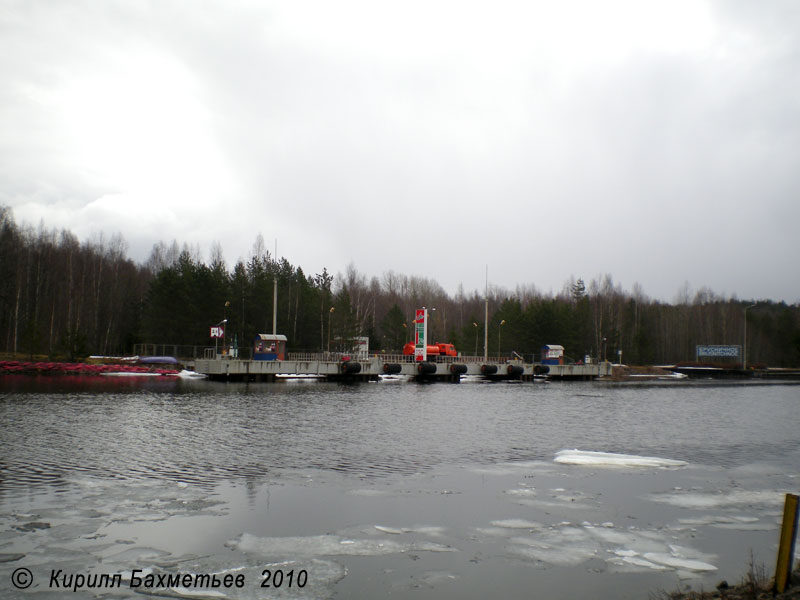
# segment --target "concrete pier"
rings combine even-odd
[[[492,381],[511,380],[532,381],[536,378],[587,380],[611,374],[611,365],[607,363],[584,365],[543,365],[526,363],[516,360],[503,361],[490,359],[485,362],[482,357],[448,357],[437,361],[415,362],[408,355],[336,356],[323,353],[317,355],[290,353],[285,361],[264,361],[229,359],[197,359],[194,364],[195,371],[215,380],[270,382],[284,376],[301,376],[316,377],[332,380],[361,381],[377,380],[384,375],[406,376],[421,380],[459,382],[462,376],[480,377]]]

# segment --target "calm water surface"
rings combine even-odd
[[[250,385],[124,378],[38,378],[5,376],[0,383],[0,597],[54,597],[49,585],[50,572],[97,574],[146,569],[159,573],[241,573],[247,582],[242,589],[211,590],[228,598],[573,598],[647,598],[650,593],[688,585],[709,589],[722,579],[739,581],[752,555],[773,570],[784,493],[800,491],[800,385],[616,385],[593,383],[421,385],[407,382],[383,382],[351,386],[312,382]],[[684,461],[681,466],[636,466],[633,458],[614,466],[598,464],[592,455],[569,453],[570,465],[555,461],[558,452],[573,449]],[[308,574],[305,586],[259,587],[266,570]],[[35,582],[24,593],[12,587],[12,572],[27,567]],[[126,585],[122,589],[86,591],[86,597],[141,597]],[[153,591],[175,597],[197,597],[179,589]]]

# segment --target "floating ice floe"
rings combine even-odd
[[[523,487],[504,490],[503,494],[513,500],[514,503],[525,506],[531,506],[546,510],[560,510],[564,509],[575,510],[591,510],[594,503],[596,503],[596,498],[585,494],[579,491],[570,492],[562,489],[557,490],[551,490],[551,494],[547,495],[538,496],[534,487]]]
[[[398,528],[379,525],[373,525],[374,529],[383,533],[398,535],[412,533],[435,536],[441,536],[444,532],[444,528],[439,526],[415,526]]]
[[[622,561],[630,565],[637,567],[643,567],[648,569],[657,570],[668,570],[668,567],[663,565],[657,564],[634,555],[635,556],[626,556],[622,558]]]
[[[527,498],[531,497],[536,496],[536,492],[535,488],[531,487],[521,487],[523,488],[509,489],[504,491],[505,494],[516,497],[522,497]]]
[[[385,533],[396,535],[406,533],[406,530],[388,527],[377,525],[375,525],[374,528],[379,531]]]
[[[695,509],[705,509],[746,505],[781,505],[784,500],[784,493],[776,491],[754,490],[733,490],[729,491],[703,492],[693,491],[659,494],[650,494],[645,497],[650,500],[684,508]]]
[[[739,516],[707,515],[699,518],[689,518],[677,519],[681,526],[695,527],[708,525],[715,528],[745,531],[768,531],[776,528],[776,524],[762,523],[758,517]]]
[[[544,527],[541,523],[536,522],[523,519],[506,519],[502,520],[495,520],[490,523],[495,527],[510,529],[540,529]]]
[[[562,464],[619,467],[654,467],[661,468],[686,466],[688,463],[684,461],[662,458],[592,451],[562,450],[556,453],[554,462]]]
[[[655,570],[677,570],[685,576],[690,576],[694,573],[703,573],[717,570],[716,566],[707,561],[713,560],[716,556],[704,554],[690,548],[669,544],[667,549],[660,551],[639,552],[634,550],[615,550],[614,554],[620,558],[618,563]]]
[[[379,556],[383,555],[425,551],[434,552],[450,552],[457,551],[455,548],[431,542],[404,542],[388,539],[345,539],[336,535],[324,535],[300,537],[293,536],[285,537],[260,537],[245,533],[225,544],[229,547],[243,552],[268,556],[282,556],[301,557],[346,555],[351,556]]]
[[[407,382],[412,380],[412,376],[406,375],[397,374],[391,375],[383,374],[379,374],[379,382]]]
[[[179,572],[192,574],[207,573],[218,576],[220,580],[228,573],[242,574],[246,581],[256,583],[241,589],[233,588],[228,590],[205,588],[188,588],[180,586],[168,587],[157,587],[139,590],[142,595],[150,597],[186,599],[234,598],[238,600],[261,600],[266,597],[279,597],[291,600],[329,598],[333,596],[332,586],[346,576],[347,571],[345,567],[332,561],[313,558],[300,561],[285,561],[278,563],[265,563],[252,566],[243,565],[231,568],[220,569],[221,558],[217,557],[197,557],[193,560],[186,561],[184,557],[174,557],[182,566],[177,568]],[[280,570],[284,574],[283,587],[276,596],[270,594],[264,596],[265,589],[258,585],[265,580],[264,569],[268,569],[274,573]],[[138,577],[175,573],[175,566],[167,569],[148,567],[136,573]],[[302,570],[308,575],[303,588],[288,586],[289,572],[295,579]],[[123,581],[130,581],[132,576],[131,571],[121,573]]]
[[[186,379],[203,379],[207,378],[207,375],[193,371],[187,370],[181,370],[177,375],[178,377]]]
[[[356,489],[348,490],[347,493],[351,495],[357,496],[370,497],[380,497],[393,495],[393,491],[382,489],[362,488],[360,489]]]
[[[544,563],[557,566],[576,566],[596,556],[599,549],[579,530],[571,528],[560,532],[561,536],[539,536],[535,538],[525,537],[514,537],[509,540],[511,545],[506,549],[512,554],[525,559],[534,560]]]
[[[630,572],[650,570],[659,571],[677,571],[681,577],[693,577],[717,569],[711,562],[716,556],[701,553],[691,548],[672,544],[673,534],[667,531],[644,530],[636,528],[619,528],[608,522],[593,524],[586,522],[580,525],[564,522],[547,527],[515,519],[491,521],[492,527],[476,529],[478,533],[495,537],[508,537],[507,551],[510,555],[545,566],[575,567],[590,559],[605,560],[610,568]],[[522,525],[530,526],[537,525],[534,535],[524,536],[511,532],[520,530]]]
[[[718,569],[715,566],[705,562],[698,560],[683,558],[671,554],[663,553],[645,553],[644,558],[649,561],[670,567],[692,571],[714,571]]]

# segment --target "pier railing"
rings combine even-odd
[[[181,360],[211,359],[218,358],[226,360],[251,360],[253,355],[250,347],[240,347],[236,355],[222,355],[222,348],[160,343],[141,343],[134,345],[134,354],[142,356],[173,356]],[[381,352],[365,353],[341,352],[289,352],[286,356],[286,360],[306,362],[318,361],[323,362],[340,362],[344,360],[366,361],[375,359],[389,363],[412,363],[416,362],[413,355],[393,354]],[[462,355],[457,357],[447,356],[429,356],[427,361],[448,364],[457,363],[468,364],[489,362],[494,363],[523,364],[523,360],[517,358],[511,359],[506,356],[489,355],[485,361],[483,355]]]
[[[288,352],[286,358],[291,361],[310,362],[314,361],[329,362],[340,362],[344,360],[365,361],[375,359],[389,363],[415,363],[414,355],[378,353],[315,352]],[[447,364],[458,363],[464,364],[489,362],[494,363],[523,364],[522,359],[512,359],[490,355],[486,360],[481,356],[429,356],[428,361]]]

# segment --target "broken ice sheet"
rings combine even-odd
[[[539,495],[534,487],[521,486],[517,488],[504,490],[504,495],[512,500],[517,504],[539,508],[545,510],[559,510],[567,507],[570,511],[580,510],[591,511],[593,508],[592,504],[597,504],[596,497],[578,491],[570,492],[562,489],[552,490],[546,495]]]
[[[660,530],[623,529],[614,527],[612,523],[593,524],[585,522],[579,526],[565,522],[545,528],[537,529],[533,536],[512,536],[506,549],[509,554],[525,560],[531,560],[541,565],[573,567],[593,558],[605,559],[608,564],[625,571],[649,569],[654,570],[679,570],[685,573],[696,573],[709,571],[717,569],[711,562],[716,556],[703,554],[693,549],[672,544],[673,538],[671,532]],[[479,533],[498,536],[502,534],[503,528],[497,526],[501,521],[492,521],[493,528],[478,529]]]
[[[770,523],[762,523],[758,517],[744,516],[708,515],[698,518],[686,518],[678,519],[679,525],[696,527],[707,525],[715,528],[736,530],[743,531],[770,531],[776,529],[776,524]]]
[[[521,537],[511,538],[507,551],[511,554],[523,558],[557,566],[576,566],[595,556],[597,552],[597,546],[585,538],[581,539],[573,534],[570,539],[557,538],[553,536]]]
[[[406,542],[394,539],[349,539],[336,535],[272,537],[260,537],[244,533],[225,544],[230,548],[247,553],[270,557],[302,557],[346,555],[355,556],[376,556],[401,553],[426,551],[435,552],[449,552],[458,551],[455,548],[432,542]]]

